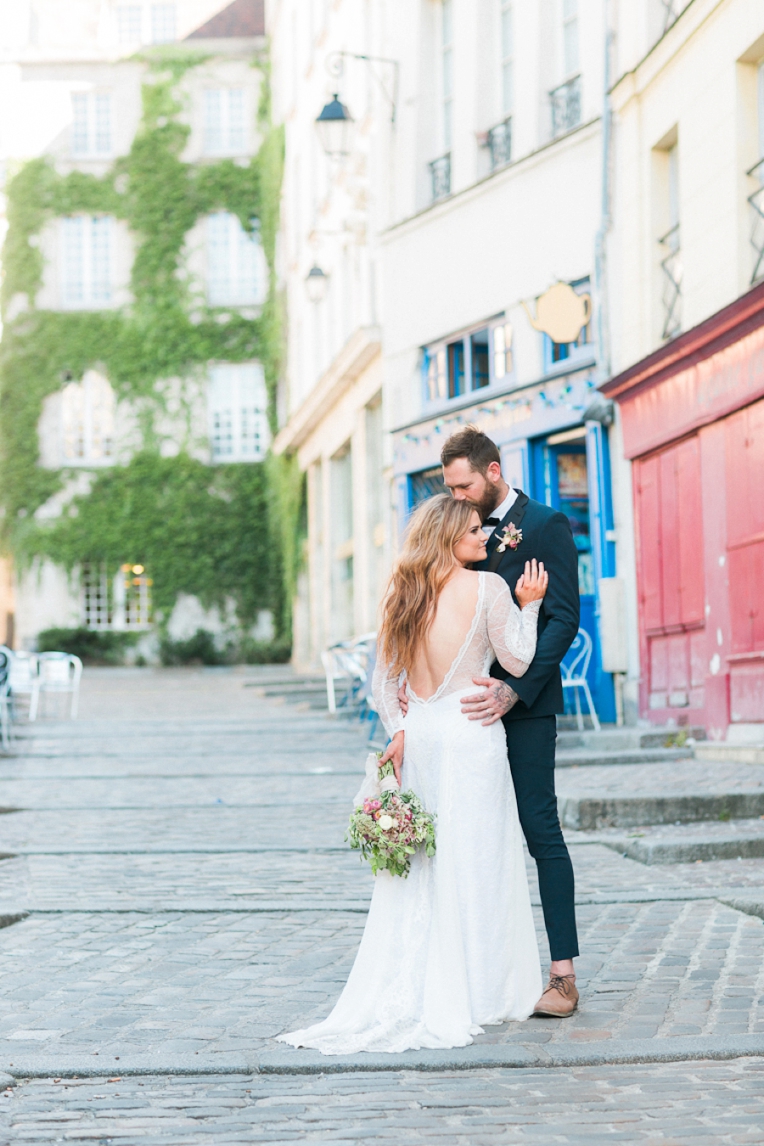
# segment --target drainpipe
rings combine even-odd
[[[610,96],[611,76],[611,58],[615,35],[610,23],[610,0],[603,0],[604,26],[604,54],[602,122],[601,215],[601,220],[595,241],[595,283],[598,303],[597,338],[598,370],[598,386],[609,378],[611,369],[609,315],[609,304],[607,286],[607,258],[606,243],[611,224],[611,169],[612,147],[612,112]]]
[[[611,0],[603,0],[604,42],[602,110],[601,222],[595,238],[595,285],[597,304],[597,386],[601,386],[611,376],[611,359],[607,265],[607,237],[611,227],[612,110],[610,97],[611,77],[611,59],[615,38],[615,33],[610,20]],[[609,433],[604,418],[601,425],[587,425],[587,454],[597,455],[598,470],[597,475],[600,531],[601,559],[595,563],[604,566],[607,577],[613,577],[616,572],[614,564],[607,560],[607,524],[605,510],[606,494],[604,483],[609,480],[609,468],[604,466],[604,454],[608,442],[601,440]],[[613,680],[617,727],[624,724],[623,703],[623,673],[614,672]],[[598,587],[595,606],[598,629],[602,622],[600,614],[600,596]]]

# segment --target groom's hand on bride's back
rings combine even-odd
[[[518,702],[519,696],[506,682],[489,677],[475,677],[472,681],[486,691],[462,698],[462,704],[461,711],[468,716],[469,720],[480,720],[483,725],[490,725],[501,719]]]

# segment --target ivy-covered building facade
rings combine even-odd
[[[269,658],[288,646],[288,590],[299,488],[287,464],[268,458],[280,354],[280,321],[273,267],[282,153],[281,133],[271,128],[262,2],[238,0],[219,11],[200,0],[173,5],[173,25],[124,24],[124,6],[114,6],[85,61],[20,54],[18,93],[23,116],[28,93],[52,92],[49,135],[35,156],[9,157],[6,189],[7,230],[3,252],[3,334],[0,346],[0,642],[33,650],[50,630],[91,630],[134,649],[132,656],[155,659],[160,645],[180,647],[202,635],[220,655]],[[207,20],[188,31],[188,19],[201,13]]]

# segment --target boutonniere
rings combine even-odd
[[[523,535],[521,529],[511,523],[504,528],[500,541],[497,547],[497,552],[504,552],[508,547],[514,550],[518,547],[522,540]]]

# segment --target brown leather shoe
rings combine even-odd
[[[548,985],[541,998],[534,1008],[534,1015],[550,1017],[570,1017],[577,1007],[579,999],[579,993],[571,976],[563,976],[551,975]]]

